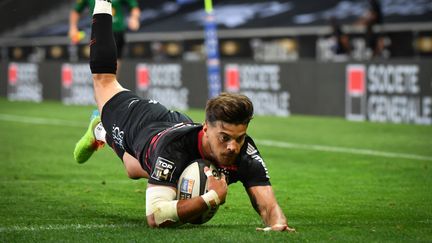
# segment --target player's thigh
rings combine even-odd
[[[101,111],[106,102],[111,99],[114,95],[127,89],[123,88],[117,80],[115,74],[93,74],[94,87],[94,91],[95,97],[99,111]]]

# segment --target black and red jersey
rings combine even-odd
[[[107,133],[107,142],[116,152],[121,159],[125,151],[137,158],[143,168],[149,175],[149,183],[177,187],[178,180],[183,170],[194,160],[204,158],[201,151],[202,125],[193,123],[191,119],[182,113],[168,110],[156,101],[143,99],[128,91],[117,93],[104,107],[102,113],[102,122]],[[217,168],[226,175],[228,184],[240,181],[247,188],[253,186],[270,185],[268,172],[264,162],[256,146],[251,137],[246,136],[245,141],[234,164],[229,166],[220,166],[216,164]]]

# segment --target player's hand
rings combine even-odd
[[[208,190],[214,190],[217,194],[219,198],[221,206],[225,201],[225,200],[227,192],[227,184],[225,176],[222,172],[220,178],[218,178],[212,175],[208,175]],[[204,167],[204,172],[210,171],[210,168],[206,167]],[[207,173],[205,174],[209,174],[211,173]]]
[[[68,36],[73,44],[77,44],[79,41],[78,39],[77,41],[77,36],[79,36],[79,29],[75,27],[76,28],[72,27],[69,29]]]
[[[293,228],[291,228],[286,224],[275,224],[275,225],[263,228],[256,228],[257,231],[261,231],[265,232],[270,231],[284,231],[291,232],[295,232],[297,231]]]
[[[133,31],[137,31],[139,29],[140,25],[139,18],[135,17],[129,17],[128,22],[128,28]]]

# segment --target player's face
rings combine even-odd
[[[229,165],[234,163],[237,156],[240,152],[241,147],[243,146],[246,135],[247,125],[241,124],[231,124],[219,121],[212,123],[205,123],[203,128],[207,143],[205,146],[207,147],[208,156],[213,160],[216,160],[217,163],[221,165]]]

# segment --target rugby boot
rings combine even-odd
[[[74,159],[79,163],[83,163],[87,161],[92,155],[95,151],[103,147],[104,146],[104,142],[95,139],[94,132],[95,127],[99,124],[101,120],[100,116],[96,116],[91,120],[87,130],[80,140],[76,143],[74,151]]]

